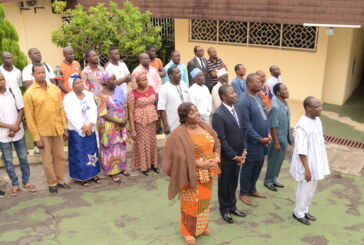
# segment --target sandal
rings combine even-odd
[[[110,177],[112,178],[111,179],[112,181],[120,183],[121,181],[120,177],[119,177],[115,175],[114,175]]]
[[[151,169],[156,173],[160,173],[160,169],[157,167],[153,167],[152,165]]]
[[[26,184],[22,186],[25,188],[30,192],[36,192],[37,189],[36,188],[33,184],[29,183]]]
[[[86,180],[87,181],[82,181],[81,184],[83,187],[89,187],[90,185],[90,183]]]
[[[99,184],[100,182],[101,184],[101,179],[97,176],[93,178],[90,180],[94,181],[94,182]]]
[[[17,196],[18,195],[20,190],[19,186],[13,186],[12,188],[11,186],[10,195],[13,196]]]
[[[190,245],[194,245],[195,243],[195,238],[192,236],[184,236],[186,235],[183,236],[186,243]]]
[[[125,170],[124,170],[120,172],[122,173],[121,174],[125,176],[130,176],[130,173]]]
[[[149,176],[149,170],[145,170],[147,171],[141,171],[145,176]]]

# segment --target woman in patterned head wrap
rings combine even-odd
[[[85,187],[90,185],[89,181],[90,179],[98,183],[102,182],[97,175],[100,171],[100,164],[98,160],[98,150],[95,129],[96,131],[97,111],[97,107],[92,93],[84,90],[84,85],[79,75],[76,73],[71,75],[68,81],[69,85],[73,90],[65,95],[64,100],[64,109],[67,117],[69,134],[68,144],[69,164],[69,170],[71,178],[81,181],[81,184]]]
[[[101,73],[101,83],[104,89],[97,95],[97,99],[99,118],[98,123],[100,150],[100,154],[101,166],[105,173],[115,182],[122,182],[118,174],[121,173],[126,176],[131,175],[126,170],[126,141],[128,136],[126,127],[128,118],[127,115],[125,99],[121,88],[117,84],[115,75],[107,72]]]
[[[137,88],[130,91],[128,95],[128,100],[129,118],[131,131],[131,135],[134,141],[133,147],[131,167],[133,169],[140,168],[140,169],[144,175],[149,175],[149,169],[151,169],[158,174],[160,171],[158,167],[159,158],[159,154],[157,146],[156,133],[156,122],[158,118],[156,107],[157,95],[152,86],[148,86],[147,72],[143,70],[136,72],[135,77]]]

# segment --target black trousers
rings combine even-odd
[[[237,200],[236,195],[236,190],[238,185],[240,166],[235,163],[235,161],[227,161],[222,158],[221,167],[221,173],[218,179],[218,196],[220,211],[221,215],[225,214],[237,209],[236,204]]]

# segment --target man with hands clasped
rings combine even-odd
[[[246,130],[241,111],[235,110],[234,106],[238,100],[237,94],[232,86],[224,84],[219,88],[218,92],[222,103],[216,110],[212,117],[212,123],[213,129],[217,132],[221,145],[221,173],[218,179],[218,196],[221,216],[227,223],[233,223],[234,221],[231,215],[232,214],[239,217],[246,217],[245,213],[239,211],[236,206],[237,199],[236,196],[236,192],[239,176],[240,166],[244,164],[247,156],[247,141]]]

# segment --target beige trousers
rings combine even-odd
[[[44,145],[44,149],[40,149],[41,157],[42,157],[43,165],[44,170],[48,186],[55,186],[58,184],[64,184],[65,157],[64,148],[64,143],[63,136],[41,136],[41,140],[42,140]]]

